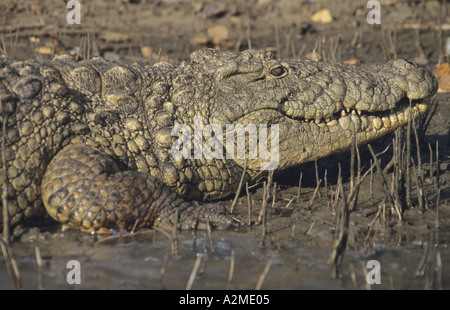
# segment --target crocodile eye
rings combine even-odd
[[[285,76],[283,75],[287,74],[287,69],[285,67],[281,66],[277,66],[277,67],[272,68],[269,73],[273,76],[278,77]]]

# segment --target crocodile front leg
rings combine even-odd
[[[176,222],[180,223],[182,228],[204,228],[206,223],[223,228],[235,222],[225,208],[216,204],[206,204],[202,205],[196,202],[186,202],[163,183],[149,174],[135,171],[120,171],[119,166],[113,158],[90,147],[82,145],[69,145],[59,152],[49,164],[42,181],[42,196],[44,204],[49,214],[58,221],[91,232],[108,233],[118,230],[131,230],[135,227],[171,226]]]

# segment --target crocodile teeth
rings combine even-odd
[[[391,126],[390,118],[385,116],[386,117],[382,117],[381,119],[383,123],[383,126],[387,128]]]
[[[418,106],[417,106],[420,112],[423,113],[428,109],[428,105],[424,104],[418,104]]]
[[[361,129],[364,130],[368,129],[370,124],[369,120],[365,117],[361,117]]]
[[[332,120],[328,122],[327,121],[327,126],[333,126],[337,124],[339,122],[336,120]]]
[[[361,121],[360,117],[358,117],[355,113],[354,115],[352,114],[351,118],[356,130],[360,130],[361,126]]]
[[[390,122],[392,126],[397,126],[398,124],[398,119],[396,113],[391,113],[389,116]]]
[[[350,127],[351,120],[350,117],[341,117],[339,120],[339,122],[341,126],[344,130],[348,130]]]
[[[340,126],[345,130],[353,130],[353,126],[357,130],[380,130],[384,128],[397,127],[399,123],[403,124],[407,122],[410,113],[413,113],[413,116],[417,116],[420,113],[424,113],[429,107],[425,104],[420,104],[420,103],[412,107],[405,107],[400,111],[391,108],[391,113],[387,114],[387,113],[383,116],[372,116],[368,117],[363,114],[363,110],[344,107],[340,112],[340,118],[335,113],[330,117],[328,116],[321,119],[316,118],[314,121],[317,125],[325,123],[328,126],[333,126],[338,123],[335,120],[339,122]]]
[[[401,112],[396,112],[397,117],[400,123],[405,123],[407,120],[405,113]]]
[[[383,123],[381,119],[377,117],[373,117],[375,118],[372,121],[373,125],[376,130],[380,130],[383,126]]]

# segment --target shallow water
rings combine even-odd
[[[201,260],[196,275],[191,285],[192,289],[256,289],[259,280],[261,289],[397,289],[450,288],[450,271],[447,267],[450,260],[450,250],[445,246],[434,247],[435,251],[430,251],[427,267],[423,276],[416,275],[427,248],[427,243],[392,248],[376,245],[363,251],[347,250],[340,271],[340,278],[336,279],[332,276],[333,267],[327,262],[332,252],[331,246],[307,246],[303,248],[296,242],[289,242],[285,246],[261,245],[261,239],[237,232],[214,232],[212,237],[214,252],[212,250],[209,237],[202,233],[196,238],[190,233],[183,233],[178,238],[178,254],[171,254],[172,248],[170,240],[162,234],[152,231],[144,234],[100,239],[96,237],[75,231],[68,231],[64,233],[40,236],[34,240],[13,245],[13,250],[21,276],[22,286],[27,289],[186,289],[197,259]],[[367,273],[373,269],[366,266],[367,262],[374,259],[380,262],[380,284],[368,284],[366,280]],[[80,284],[67,284],[67,275],[73,268],[66,268],[69,260],[77,260],[80,264]],[[0,260],[0,289],[10,289],[14,288],[7,274],[4,259]],[[33,252],[36,245],[40,247],[43,265],[40,269]],[[230,267],[233,261],[234,267],[230,283],[229,279]],[[260,278],[266,268],[267,272],[263,279]]]

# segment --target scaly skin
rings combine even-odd
[[[437,81],[431,73],[407,61],[397,60],[384,64],[352,65],[319,63],[303,60],[279,60],[270,55],[251,50],[237,54],[203,49],[191,54],[191,63],[178,66],[160,63],[150,67],[118,65],[99,58],[86,62],[77,62],[69,56],[59,56],[46,65],[35,61],[15,62],[0,55],[0,98],[1,126],[6,121],[4,154],[6,161],[8,211],[11,225],[32,221],[45,214],[44,207],[52,218],[87,231],[104,232],[156,225],[172,225],[177,221],[185,228],[202,226],[207,223],[224,226],[234,223],[234,219],[217,204],[196,202],[226,197],[235,192],[244,167],[244,159],[176,159],[170,150],[177,137],[170,134],[176,124],[184,124],[194,129],[194,116],[201,116],[203,125],[218,124],[225,133],[226,124],[279,124],[279,147],[278,170],[284,169],[346,150],[350,147],[354,131],[359,145],[391,132],[406,124],[410,110],[417,119],[427,111],[427,100],[437,91]],[[248,159],[247,179],[259,172],[263,159]],[[0,183],[2,188],[6,185],[2,176]]]

